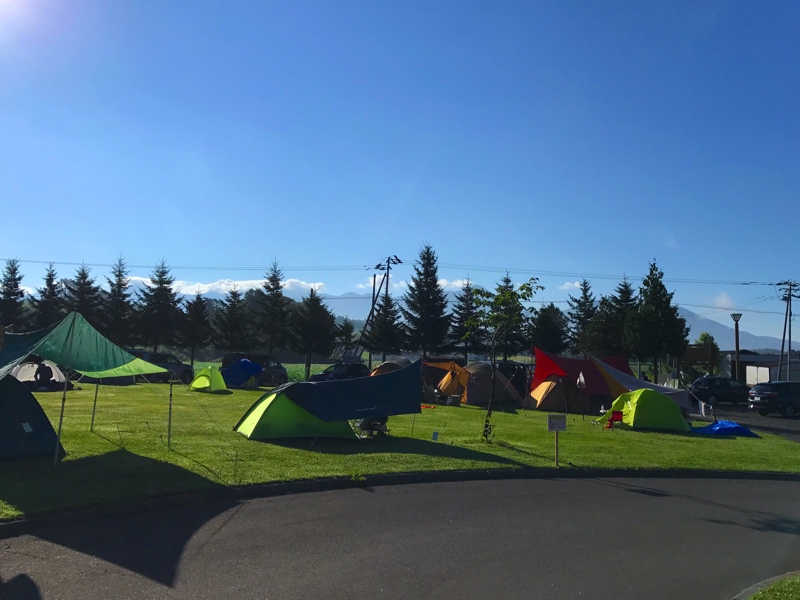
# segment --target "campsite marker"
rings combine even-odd
[[[567,427],[567,418],[566,414],[547,414],[547,423],[548,431],[555,432],[555,466],[558,467],[559,443],[559,437],[558,435],[559,431],[566,431]]]

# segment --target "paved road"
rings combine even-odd
[[[176,599],[414,598],[597,599],[726,599],[756,582],[800,567],[800,483],[764,480],[644,479],[611,478],[492,481],[398,486],[315,493],[230,503],[213,503],[40,527],[29,534],[0,541],[0,598],[22,600],[141,598]]]

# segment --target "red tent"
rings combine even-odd
[[[614,400],[604,377],[591,360],[574,359],[554,355],[535,348],[535,369],[530,388],[530,395],[537,401],[536,408],[544,410],[565,410],[577,413],[592,412],[595,404]],[[607,364],[625,373],[634,376],[624,355],[602,359]],[[577,388],[577,382],[581,372],[586,386],[582,392]]]

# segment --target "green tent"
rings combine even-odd
[[[193,391],[197,391],[209,393],[230,393],[218,368],[214,366],[208,366],[199,371],[190,384],[189,389]]]
[[[666,395],[651,389],[644,388],[621,394],[612,404],[610,409],[597,421],[601,423],[607,422],[613,412],[622,412],[622,422],[634,429],[656,429],[682,431],[690,431],[690,426],[684,419],[678,406]]]
[[[233,429],[251,439],[322,437],[355,438],[356,436],[348,420],[327,422],[311,414],[292,401],[286,393],[288,384],[265,394],[253,405]]]
[[[60,455],[64,454],[52,425],[40,405],[26,386],[13,377],[0,378],[0,459],[13,459],[52,455],[56,446]]]
[[[17,334],[10,333],[5,334],[0,352],[0,380],[4,379],[19,364],[32,354],[51,361],[62,368],[69,369],[100,380],[106,378],[144,374],[165,373],[165,369],[137,358],[125,351],[103,336],[77,312],[72,312],[62,320],[46,328],[32,332]],[[61,452],[60,440],[66,397],[66,384],[65,385],[62,400],[56,439],[55,454],[57,460]]]

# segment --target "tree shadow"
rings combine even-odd
[[[356,440],[350,440],[330,438],[319,438],[315,440],[305,439],[288,439],[262,440],[261,443],[268,443],[294,449],[329,454],[347,455],[364,454],[395,453],[414,454],[436,457],[495,463],[509,466],[528,467],[529,465],[512,459],[485,452],[474,450],[442,441],[431,441],[405,437],[396,437],[389,435],[363,438]]]
[[[55,513],[57,518],[33,518],[25,529],[27,533],[56,544],[105,560],[168,586],[173,585],[184,546],[197,530],[210,520],[237,504],[235,500],[222,498],[216,502],[186,503],[185,493],[221,490],[224,486],[173,464],[136,455],[122,449],[104,455],[66,461],[56,467],[41,461],[19,461],[27,463],[20,466],[25,475],[25,486],[3,486],[0,498],[28,514],[42,514],[56,506],[84,507],[69,513],[69,519]],[[147,508],[166,504],[162,510],[143,513]],[[95,504],[87,506],[86,498],[92,498]],[[176,506],[170,507],[170,497],[174,497]]]
[[[0,600],[42,600],[42,596],[38,587],[32,579],[27,575],[21,574],[11,578],[5,583],[0,577]]]

